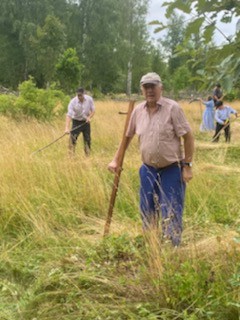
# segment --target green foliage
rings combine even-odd
[[[98,88],[94,88],[92,91],[93,98],[101,100],[102,99],[104,99],[104,95]]]
[[[185,13],[190,13],[191,9],[197,12],[195,19],[188,24],[186,31],[186,39],[191,40],[192,36],[197,36],[201,39],[202,45],[208,45],[212,40],[214,33],[214,31],[220,33],[223,38],[224,44],[218,47],[212,44],[207,50],[204,57],[195,61],[201,61],[204,67],[205,88],[208,88],[214,84],[216,80],[222,84],[226,92],[232,91],[238,81],[240,72],[239,69],[239,58],[238,54],[239,48],[239,42],[240,32],[236,33],[236,36],[231,39],[226,36],[222,30],[217,27],[217,23],[218,19],[225,23],[231,23],[234,15],[240,15],[238,1],[232,0],[221,1],[213,0],[209,2],[201,0],[195,0],[193,1],[182,1],[166,2],[167,12],[166,16],[169,18],[175,15],[175,9],[178,9]],[[183,45],[182,51],[186,51]],[[194,49],[198,51],[199,47]],[[192,75],[195,77],[196,73]]]
[[[175,72],[173,76],[173,86],[176,93],[180,91],[181,90],[185,89],[189,86],[191,77],[191,74],[187,67],[188,66],[180,66]]]
[[[15,104],[17,97],[12,95],[1,94],[0,97],[0,114],[2,114],[8,116],[14,115],[15,111],[16,112],[15,108]]]
[[[105,238],[104,239],[99,245],[96,250],[98,257],[103,261],[109,261],[116,262],[122,260],[129,260],[133,258],[137,252],[137,250],[133,242],[130,237],[126,234],[122,234],[121,236],[109,236]]]
[[[44,83],[46,84],[50,83],[53,79],[55,74],[55,66],[60,55],[64,48],[66,37],[64,30],[64,26],[58,18],[49,14],[45,19],[45,23],[43,27],[38,27],[37,34],[37,43],[38,51],[37,55],[38,63],[41,65],[42,73],[44,77]]]
[[[76,49],[70,48],[68,48],[59,59],[57,64],[56,66],[57,78],[60,82],[61,86],[62,89],[69,94],[78,87],[79,83],[81,83],[81,74],[83,67],[80,63],[77,54]]]
[[[151,67],[150,69],[159,74],[160,74],[163,82],[164,88],[167,92],[171,90],[172,88],[170,75],[169,77],[169,70],[168,65],[165,60],[165,56],[163,52],[163,50],[160,46],[152,49],[151,60]]]
[[[15,89],[17,88],[19,82],[23,81],[24,76],[23,65],[22,60],[23,62],[23,51],[19,47],[17,42],[16,35],[12,34],[8,37],[6,33],[2,34],[0,28],[0,48],[1,52],[0,59],[0,83],[7,87]]]
[[[30,3],[26,1],[11,0],[11,5],[8,1],[4,0],[0,4],[0,47],[1,51],[0,64],[0,83],[6,86],[16,88],[18,84],[32,76],[36,79],[38,87],[43,88],[49,87],[56,78],[60,81],[62,88],[69,94],[77,82],[90,90],[96,87],[100,91],[104,93],[115,92],[125,92],[129,62],[132,66],[132,85],[133,91],[139,91],[139,79],[143,72],[149,71],[151,57],[149,51],[149,36],[147,32],[146,16],[148,0],[130,0],[122,3],[116,0],[104,0],[100,2],[91,0],[73,1],[59,0],[53,1],[47,0],[43,1],[37,0]],[[76,48],[75,57],[68,52],[68,48]],[[80,67],[76,60],[80,61]]]
[[[157,21],[151,23],[156,25],[155,33],[166,29],[167,35],[158,41],[164,48],[164,55],[160,54],[158,64],[156,58],[156,52],[158,45],[153,44],[148,33],[146,18],[149,0],[130,0],[122,2],[115,0],[104,0],[100,2],[89,0],[74,1],[58,0],[36,0],[31,2],[14,0],[1,0],[0,5],[0,84],[15,89],[22,82],[33,76],[39,88],[48,88],[54,81],[58,81],[64,91],[68,94],[80,84],[91,91],[95,88],[103,94],[126,92],[128,95],[139,92],[139,80],[143,74],[152,70],[158,70],[163,78],[166,91],[172,91],[172,86],[168,74],[172,75],[180,66],[187,65],[192,75],[188,88],[196,90],[208,90],[212,88],[217,79],[223,86],[225,93],[235,90],[239,96],[239,87],[240,67],[238,54],[239,50],[240,31],[231,39],[222,35],[225,42],[220,48],[212,43],[214,32],[220,32],[216,27],[218,19],[228,24],[232,22],[232,17],[239,14],[238,0],[228,0],[220,2],[216,0],[208,2],[201,0],[167,1],[163,4],[167,8],[166,15],[169,20],[167,24]],[[185,14],[196,12],[195,18],[190,21],[177,13],[176,9]],[[201,80],[198,76],[198,71],[204,71]],[[74,52],[70,52],[68,48],[76,48]]]
[[[203,271],[203,268],[201,268],[201,275],[197,274],[197,270],[195,270],[195,266],[193,266],[189,261],[180,265],[178,271],[173,267],[171,271],[167,273],[167,277],[163,280],[166,281],[166,285],[173,290],[169,297],[167,297],[167,301],[172,308],[177,308],[178,305],[182,304],[189,305],[189,299],[192,301],[198,301],[206,295],[205,280],[203,280],[207,278],[206,273],[209,271]],[[198,292],[192,289],[197,287],[199,288]],[[188,276],[186,277],[186,273]]]
[[[229,92],[225,95],[224,94],[224,99],[227,101],[233,101],[237,99],[237,94],[234,90]]]
[[[174,10],[177,9],[178,9],[188,14],[191,13],[191,1],[187,0],[177,0],[172,3],[170,2],[166,2],[162,5],[167,6],[167,8],[166,17],[169,18]]]
[[[186,29],[186,37],[190,37],[191,34],[199,34],[200,30],[200,28],[203,22],[204,22],[204,18],[200,17],[202,18],[199,18],[195,20],[194,21],[189,23]]]
[[[8,95],[0,95],[0,113],[11,116],[14,118],[29,117],[35,118],[39,120],[50,120],[54,117],[62,114],[65,112],[68,99],[61,91],[54,89],[50,89],[46,90],[37,88],[32,78],[30,80],[26,81],[19,85],[19,97],[16,97]]]
[[[214,25],[209,25],[208,27],[207,25],[203,33],[203,37],[205,40],[205,44],[209,44],[210,41],[211,43],[211,39],[212,40],[215,29],[214,30]]]
[[[167,29],[167,33],[165,37],[161,42],[167,54],[169,71],[170,74],[175,73],[176,69],[185,64],[187,59],[187,55],[181,55],[183,56],[178,55],[178,46],[182,44],[184,38],[185,30],[185,20],[183,16],[179,16],[174,12],[172,16],[169,20],[169,24]]]

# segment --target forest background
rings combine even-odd
[[[207,91],[215,85],[216,81],[221,83],[226,93],[231,93],[233,98],[239,96],[239,45],[240,33],[236,25],[236,34],[230,38],[226,37],[222,45],[216,45],[212,39],[216,28],[218,19],[226,23],[231,23],[232,17],[239,16],[239,7],[236,0],[215,1],[183,1],[159,2],[159,11],[162,3],[166,9],[166,24],[161,21],[155,21],[157,33],[165,28],[165,35],[156,42],[149,35],[146,19],[150,0],[127,0],[123,1],[111,0],[94,1],[90,0],[73,1],[59,0],[30,1],[2,0],[0,6],[0,84],[5,87],[17,90],[19,84],[33,76],[38,88],[48,88],[52,86],[72,95],[77,86],[82,85],[96,97],[106,94],[127,93],[139,93],[139,80],[142,74],[152,70],[159,73],[163,78],[165,90],[176,97],[182,91],[192,92]]]

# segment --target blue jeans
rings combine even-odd
[[[182,179],[181,166],[177,164],[166,167],[161,169],[157,169],[153,167],[143,164],[140,169],[140,203],[141,215],[143,223],[143,228],[147,229],[158,226],[159,214],[161,211],[162,219],[162,231],[163,237],[171,240],[173,245],[175,246],[179,245],[181,241],[183,208],[184,208],[185,190],[186,185]]]

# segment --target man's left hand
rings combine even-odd
[[[183,181],[186,183],[187,183],[193,178],[192,169],[192,168],[188,166],[184,166],[182,172]]]

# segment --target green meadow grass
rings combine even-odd
[[[240,124],[236,120],[232,125],[232,144],[225,144],[222,137],[218,145],[210,143],[212,134],[199,134],[201,111],[197,102],[190,105],[183,100],[181,104],[192,126],[196,139],[196,149],[194,161],[194,179],[188,184],[184,217],[183,243],[179,249],[174,250],[166,244],[160,244],[155,234],[142,235],[138,204],[138,169],[141,163],[135,138],[126,154],[109,237],[102,238],[113,182],[113,175],[107,171],[107,164],[111,161],[121,139],[126,117],[117,113],[127,110],[128,103],[108,101],[102,102],[96,101],[97,112],[92,122],[92,154],[87,159],[84,155],[82,137],[79,138],[75,158],[69,157],[67,150],[68,139],[67,135],[45,150],[32,154],[63,134],[65,118],[58,119],[51,123],[41,123],[34,121],[15,122],[9,118],[0,117],[0,167],[0,234],[1,238],[0,281],[0,320],[90,320],[94,319],[192,320],[239,320],[240,252],[240,195],[239,191],[240,179],[239,157],[240,153]],[[233,107],[237,109],[237,103]]]

